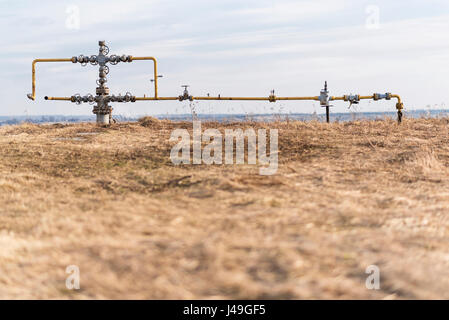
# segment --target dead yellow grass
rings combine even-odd
[[[191,124],[146,119],[138,123],[115,124],[110,128],[98,128],[93,124],[4,126],[0,131],[0,298],[66,298],[70,299],[103,298],[194,299],[203,298],[273,298],[277,299],[316,298],[449,298],[449,149],[448,120],[407,120],[399,127],[393,120],[326,124],[314,122],[298,122],[259,124],[249,122],[234,124],[203,123],[203,128],[262,127],[279,129],[279,170],[275,176],[259,176],[258,167],[249,165],[221,166],[174,166],[168,158],[172,144],[167,140],[174,128],[191,128]],[[365,289],[365,267],[375,264],[381,269],[381,290],[373,291]],[[67,265],[78,265],[81,273],[81,291],[68,291],[65,287]]]

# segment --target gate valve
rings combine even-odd
[[[276,102],[275,90],[271,90],[271,92],[269,98],[269,102]]]
[[[321,90],[319,98],[320,104],[323,107],[329,107],[329,93],[327,85],[327,81],[325,81],[325,84],[324,89]]]
[[[360,100],[360,96],[358,95],[345,95],[344,97],[344,101],[349,101],[350,103],[349,108],[354,104],[359,104]]]
[[[179,101],[183,101],[186,100],[193,101],[193,96],[189,95],[189,93],[187,89],[190,86],[188,85],[182,85],[181,87],[185,88],[184,89],[183,95],[179,96]]]

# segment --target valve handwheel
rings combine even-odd
[[[109,47],[105,45],[102,47],[102,51],[103,55],[108,55],[109,53]]]

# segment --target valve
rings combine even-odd
[[[186,89],[190,86],[188,85],[182,85],[181,87],[185,88],[184,89],[183,95],[179,96],[179,101],[183,101],[186,100],[193,101],[193,97],[190,95],[189,94],[188,90]]]
[[[87,65],[91,60],[90,57],[86,56],[85,56],[81,54],[77,57],[72,57],[72,62],[74,63],[78,62],[83,66]]]
[[[320,92],[320,96],[318,97],[321,106],[326,108],[326,122],[329,123],[330,123],[330,108],[331,106],[329,104],[330,99],[329,94],[327,83],[327,81],[325,81],[324,90],[323,88]]]
[[[119,62],[120,58],[116,55],[111,55],[109,58],[109,60],[110,64],[115,65]]]
[[[344,97],[344,101],[349,101],[350,103],[349,108],[354,104],[359,104],[360,100],[360,96],[358,95],[345,95]]]
[[[269,102],[276,102],[275,90],[271,90],[269,98]]]
[[[71,97],[71,102],[76,103],[78,105],[80,105],[82,102],[82,96],[81,98],[80,94],[76,94],[72,96]]]
[[[93,65],[97,65],[98,63],[98,57],[96,55],[92,55],[89,59],[90,64]]]
[[[324,89],[321,90],[319,98],[320,104],[323,107],[329,107],[329,94],[327,85],[327,81],[325,81],[325,84]]]

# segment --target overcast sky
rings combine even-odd
[[[37,99],[33,102],[25,97],[31,90],[31,63],[34,58],[69,58],[78,54],[90,55],[98,53],[98,40],[106,40],[111,53],[138,56],[154,56],[158,58],[160,79],[159,96],[179,96],[182,91],[181,85],[189,84],[192,95],[267,96],[273,88],[279,96],[318,95],[324,81],[328,81],[331,95],[384,93],[391,92],[402,95],[406,109],[449,107],[449,0],[294,0],[235,0],[143,1],[139,0],[117,1],[50,1],[0,0],[0,92],[2,100],[0,115],[47,114],[91,114],[92,106],[86,104],[78,106],[69,102],[44,101],[43,96],[70,96],[77,93],[83,95],[95,92],[98,67],[69,63],[37,64]],[[108,78],[108,85],[114,94],[130,92],[137,96],[153,95],[151,63],[140,61],[112,66]],[[313,102],[246,103],[242,102],[197,102],[194,106],[199,113],[321,112],[319,105]],[[116,113],[127,115],[182,113],[190,112],[189,102],[138,102],[113,105]],[[379,103],[366,101],[357,107],[359,111],[394,111],[394,101]],[[348,104],[336,101],[333,112],[348,112]]]

